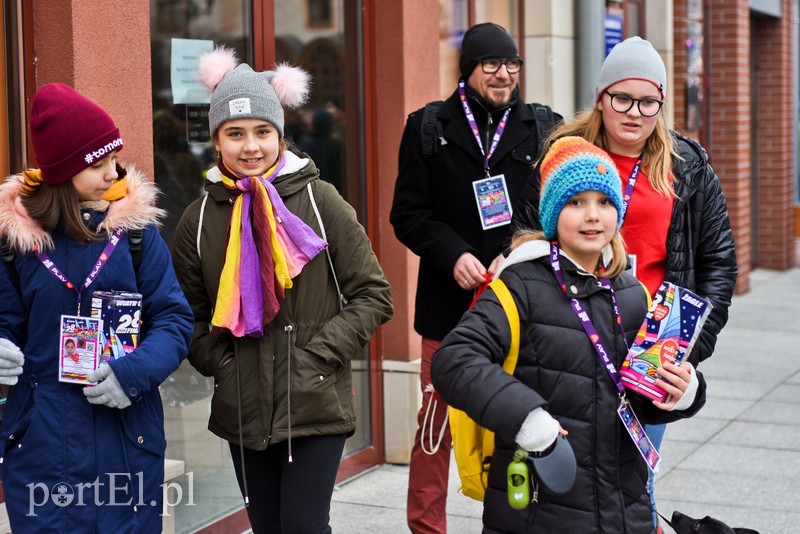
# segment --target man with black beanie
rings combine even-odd
[[[407,512],[408,525],[413,533],[446,533],[446,506],[451,439],[446,420],[447,406],[432,389],[430,373],[431,360],[442,339],[449,333],[469,306],[475,290],[484,283],[486,274],[496,271],[509,240],[511,212],[538,157],[543,137],[561,117],[542,104],[526,105],[519,97],[518,79],[523,63],[514,38],[498,24],[483,23],[473,26],[464,34],[459,62],[461,77],[458,88],[444,102],[433,102],[408,116],[399,151],[399,167],[390,219],[398,239],[420,257],[414,327],[422,337],[421,376],[423,403],[418,415],[419,426],[411,454]]]

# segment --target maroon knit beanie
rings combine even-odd
[[[31,138],[44,183],[55,185],[63,184],[82,171],[107,156],[113,151],[123,149],[123,143],[119,130],[110,116],[99,106],[70,87],[61,83],[50,83],[39,88],[33,100],[29,124]]]

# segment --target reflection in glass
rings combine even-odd
[[[202,194],[204,171],[214,164],[214,148],[208,137],[208,104],[176,104],[172,89],[172,51],[173,39],[199,40],[209,46],[224,44],[235,49],[243,61],[252,62],[251,1],[217,0],[150,0],[153,103],[154,165],[155,181],[163,193],[157,204],[169,212],[161,232],[168,244],[185,207]],[[169,482],[178,484],[182,495],[181,504],[173,509],[176,532],[192,532],[242,506],[242,499],[235,477],[227,444],[207,430],[213,380],[202,376],[186,360],[161,386],[164,407],[167,444],[166,458],[184,461],[185,474]]]

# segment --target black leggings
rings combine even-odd
[[[248,515],[254,534],[330,533],[329,516],[332,494],[346,438],[345,434],[337,435],[294,438],[292,442],[293,463],[288,463],[288,441],[270,445],[264,452],[244,448],[244,457],[249,499]],[[243,494],[240,448],[237,444],[229,443],[236,476]]]

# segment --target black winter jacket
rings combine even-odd
[[[486,291],[443,342],[432,361],[432,382],[445,401],[496,433],[496,448],[492,459],[484,507],[484,532],[613,534],[653,532],[653,522],[646,495],[647,467],[616,413],[619,402],[617,391],[562,289],[558,286],[546,256],[508,267],[501,274],[518,307],[521,324],[519,358],[513,378],[500,368],[511,344],[507,318],[493,291]],[[538,502],[519,512],[508,506],[505,471],[516,447],[515,437],[528,414],[537,407],[545,408],[566,429],[577,460],[578,470],[574,488],[561,498],[539,491]],[[626,341],[615,323],[609,291],[598,285],[596,278],[580,272],[563,256],[561,262],[567,285],[582,302],[618,369],[646,313],[647,303],[643,286],[628,273],[619,276],[613,284],[620,307]],[[641,423],[662,423],[694,415],[705,403],[705,382],[698,372],[700,382],[694,404],[685,412],[667,412],[655,408],[650,402],[632,393],[627,396]],[[643,501],[638,503],[621,488]]]
[[[442,105],[438,114],[446,144],[436,146],[437,153],[427,158],[422,155],[421,130],[423,108],[409,115],[399,150],[399,167],[390,219],[398,239],[420,258],[417,287],[414,329],[425,338],[441,340],[455,325],[472,300],[473,292],[462,289],[453,278],[452,271],[457,259],[465,252],[473,253],[487,268],[505,246],[509,226],[503,226],[483,231],[478,212],[472,182],[484,177],[483,157],[465,116],[456,90]],[[506,128],[490,161],[490,175],[504,174],[513,209],[531,173],[531,166],[539,155],[535,116],[526,104],[515,97]],[[505,109],[493,111],[490,115],[478,100],[470,97],[470,104],[479,127],[485,150]],[[467,95],[474,93],[467,87]]]
[[[720,182],[709,162],[707,153],[699,143],[673,131],[678,154],[682,159],[673,159],[672,166],[676,196],[674,203],[671,222],[667,237],[667,260],[665,280],[693,291],[711,301],[713,308],[688,360],[695,366],[713,353],[718,334],[727,322],[728,312],[738,273],[733,236],[726,203]],[[538,217],[539,189],[539,177],[537,168],[534,178],[528,182],[513,215],[512,229],[541,228]]]

